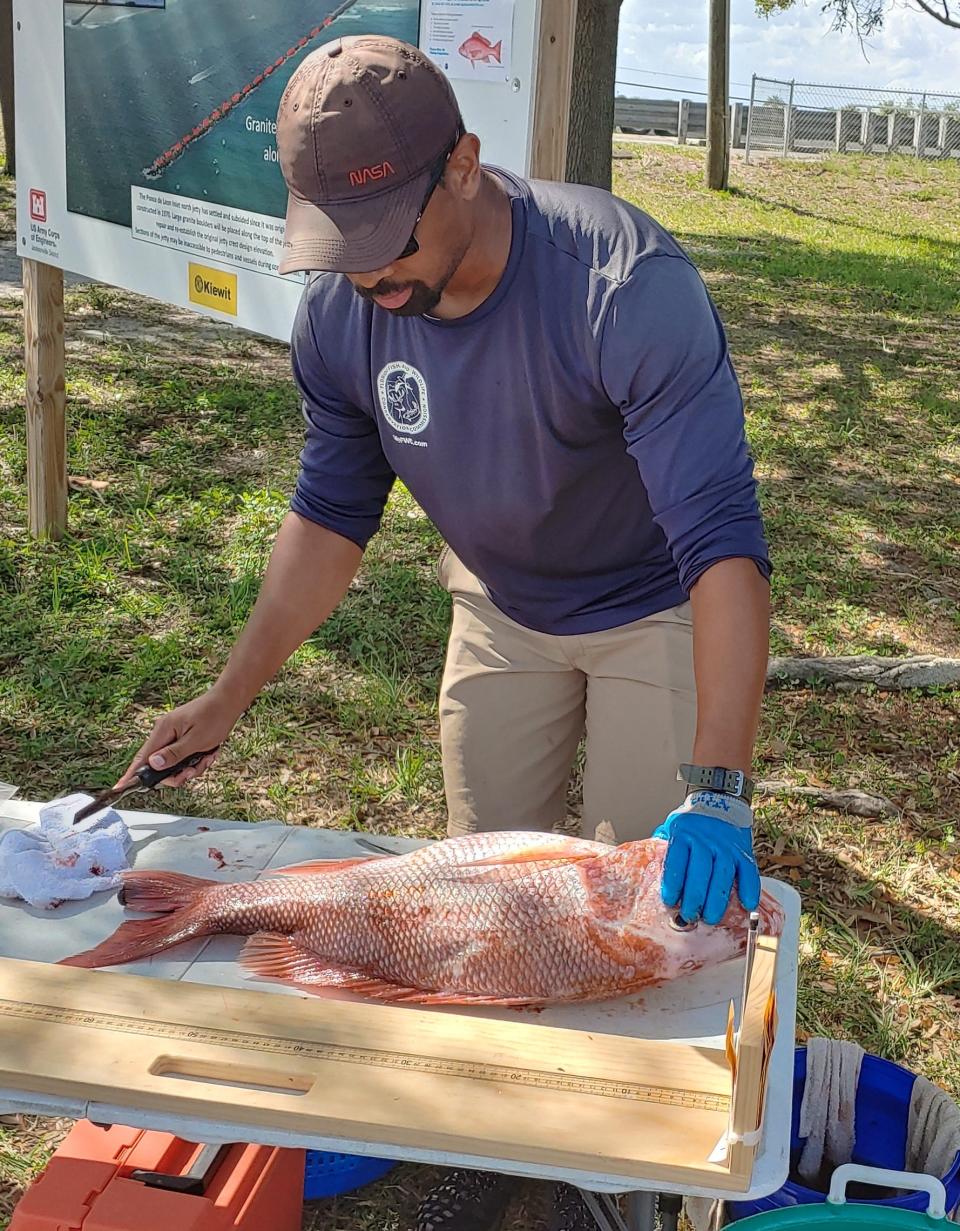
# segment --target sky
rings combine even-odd
[[[731,0],[731,98],[749,98],[751,74],[801,82],[819,82],[916,91],[935,90],[960,94],[960,30],[950,29],[899,1],[888,13],[882,31],[871,37],[864,55],[854,34],[831,32],[829,16],[821,13],[819,0],[764,18],[757,15],[753,0]],[[649,97],[687,97],[699,101],[706,90],[708,0],[623,0],[618,53],[618,93]]]

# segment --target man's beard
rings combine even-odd
[[[354,288],[363,299],[374,301],[379,296],[386,296],[411,288],[410,298],[401,306],[396,308],[383,309],[396,316],[417,316],[429,314],[437,307],[447,282],[435,287],[431,287],[420,281],[406,282],[397,282],[383,280],[372,288],[358,286]]]
[[[460,267],[469,245],[469,240],[453,256],[447,270],[440,280],[432,286],[418,280],[405,282],[401,281],[382,280],[372,288],[367,288],[354,284],[354,289],[364,300],[375,301],[376,296],[386,296],[411,288],[411,295],[401,307],[393,309],[382,309],[398,316],[419,316],[431,314],[439,303],[449,283]]]

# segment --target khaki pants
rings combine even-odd
[[[582,834],[591,839],[601,821],[612,824],[617,842],[646,838],[683,798],[685,786],[676,780],[677,765],[690,759],[695,732],[696,708],[690,603],[605,632],[563,636],[534,632],[509,619],[487,599],[477,579],[447,547],[440,559],[439,578],[453,598],[453,617],[440,698],[441,745],[450,837],[480,830],[549,830],[567,817],[567,786],[580,738],[585,733]]]

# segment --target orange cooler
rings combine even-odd
[[[299,1231],[302,1217],[305,1151],[244,1144],[204,1147],[169,1134],[120,1126],[100,1128],[85,1120],[77,1123],[43,1171],[22,1197],[9,1224],[9,1231],[145,1231]]]

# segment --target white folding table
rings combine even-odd
[[[417,839],[290,826],[271,822],[241,823],[146,812],[122,811],[135,842],[130,861],[138,868],[168,869],[224,881],[251,881],[268,871],[311,859],[348,857],[377,849],[400,853],[425,844]],[[587,1005],[550,1007],[536,1012],[536,1024],[722,1048],[730,1000],[739,1006],[744,963],[733,961],[622,1000]],[[763,885],[783,905],[786,921],[780,944],[776,983],[779,1026],[769,1068],[767,1109],[749,1191],[737,1194],[690,1186],[674,1195],[755,1199],[779,1189],[788,1174],[800,901],[792,887],[766,878]],[[50,963],[101,942],[125,919],[115,894],[104,893],[81,903],[66,903],[51,912],[0,899],[0,956]],[[125,1103],[119,1090],[117,1104],[104,1104],[0,1088],[0,1108],[167,1131],[196,1142],[248,1141],[250,1128],[196,1117],[159,1115]],[[609,1194],[629,1192],[627,1226],[652,1229],[655,1195],[664,1189],[605,1171],[582,1172],[503,1159],[492,1164],[497,1171],[535,1179],[565,1181],[583,1190],[600,1227],[624,1228]],[[220,935],[189,942],[168,953],[115,969],[123,973],[224,987],[252,988],[236,961],[243,938]],[[491,1167],[491,1161],[418,1149],[295,1134],[281,1129],[259,1133],[262,1144],[373,1155],[443,1166]],[[40,803],[13,800],[0,804],[0,829],[31,825],[36,819]],[[517,1021],[517,1009],[463,1009],[432,1009]],[[263,981],[255,987],[270,995],[303,995],[294,989]]]

